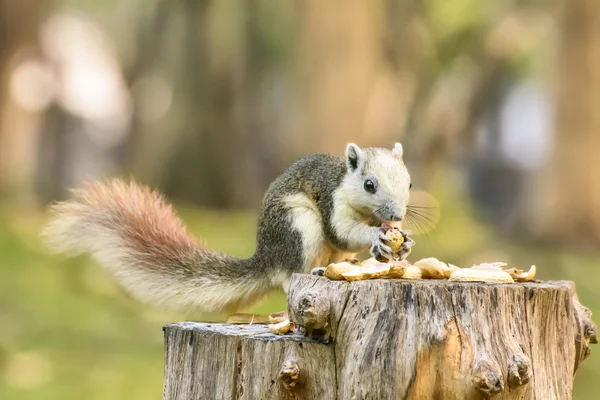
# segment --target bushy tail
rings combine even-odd
[[[255,275],[259,272],[253,265],[253,259],[243,260],[208,250],[188,234],[182,221],[176,216],[171,207],[159,194],[143,187],[117,180],[104,183],[93,183],[80,190],[75,190],[73,200],[55,204],[51,208],[52,218],[42,232],[42,237],[49,248],[55,252],[73,255],[88,252],[101,264],[110,270],[124,287],[140,300],[174,310],[190,310],[206,312],[236,311],[239,305],[251,302],[264,294],[268,287],[267,279]]]

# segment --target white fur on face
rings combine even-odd
[[[411,179],[407,169],[400,157],[392,151],[378,148],[368,148],[363,150],[358,163],[358,168],[354,171],[349,171],[342,183],[341,188],[345,201],[353,208],[365,215],[370,215],[377,210],[385,207],[389,213],[394,213],[399,216],[404,216],[409,199],[409,191]],[[377,183],[377,190],[375,194],[367,192],[364,188],[364,183],[368,178]]]

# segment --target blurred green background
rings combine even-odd
[[[600,23],[600,3],[589,0],[371,0],[243,0],[0,0],[0,399],[161,399],[163,366],[162,325],[182,319],[223,319],[217,315],[174,315],[139,304],[121,290],[107,272],[86,257],[71,259],[46,254],[37,237],[48,203],[68,197],[68,189],[80,186],[84,180],[112,176],[131,176],[164,192],[173,201],[191,231],[213,248],[241,256],[252,255],[257,211],[266,187],[292,160],[314,151],[341,154],[349,140],[364,146],[388,146],[402,140],[415,188],[433,195],[439,205],[439,221],[422,220],[413,228],[421,233],[411,259],[433,256],[463,267],[485,261],[504,261],[523,270],[536,263],[539,278],[575,280],[581,302],[600,316]],[[596,399],[600,386],[600,359],[595,348],[576,375],[575,399]],[[284,310],[284,295],[275,294],[253,308],[259,313]]]

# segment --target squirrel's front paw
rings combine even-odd
[[[389,240],[385,233],[385,230],[381,229],[383,230],[379,231],[377,237],[373,240],[371,248],[370,253],[377,261],[382,262],[386,262],[394,259],[393,251],[389,244]]]
[[[413,239],[411,239],[408,235],[412,234],[412,231],[401,231],[404,240],[403,241],[400,249],[397,254],[397,256],[401,259],[399,260],[403,260],[410,254],[412,246],[416,243]]]

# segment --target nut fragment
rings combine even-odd
[[[496,270],[492,269],[488,270],[472,268],[462,268],[451,273],[449,280],[451,281],[474,282],[501,283],[513,283],[514,281],[512,277],[507,273],[501,270]]]
[[[387,274],[387,277],[395,279],[398,278],[403,278],[406,270],[406,268],[402,266],[398,265],[394,265],[392,266],[391,266]]]
[[[390,269],[387,275],[390,278],[403,278],[405,274],[406,270],[407,267],[411,267],[411,265],[408,261],[404,260],[400,260],[402,261],[392,261],[389,263],[390,267]]]
[[[389,264],[380,263],[378,264],[370,265],[363,267],[356,267],[352,270],[344,273],[342,275],[346,280],[351,281],[356,281],[360,280],[373,279],[386,276],[389,272],[391,267]]]
[[[536,266],[532,265],[529,270],[530,271],[525,272],[522,270],[514,268],[506,269],[504,269],[504,272],[508,273],[514,280],[520,282],[524,282],[531,281],[535,277],[536,271]]]
[[[462,269],[452,264],[448,264],[448,270],[444,272],[445,278],[448,279],[454,271],[456,271]]]
[[[271,331],[275,334],[280,335],[284,335],[291,331],[293,331],[294,327],[294,325],[290,320],[286,320],[276,324],[269,324],[268,326]]]
[[[451,274],[451,270],[447,264],[438,260],[438,259],[432,257],[428,258],[422,259],[414,263],[414,266],[420,268],[423,278],[428,279],[445,279],[447,274]]]
[[[408,265],[410,266],[405,267],[404,273],[402,277],[402,278],[407,279],[421,279],[422,277],[422,272],[420,268],[413,265]]]
[[[357,265],[347,262],[342,262],[338,263],[333,263],[327,266],[324,273],[324,276],[332,280],[343,280],[344,278],[342,275],[343,273],[348,272],[357,268]]]
[[[392,250],[394,256],[402,251],[402,245],[405,241],[404,236],[401,231],[397,228],[392,228],[386,232],[386,237],[388,238],[389,244]]]
[[[392,252],[392,260],[399,260],[404,259],[411,253],[411,247],[416,243],[408,236],[412,234],[412,231],[403,231],[386,223],[381,226],[386,232],[385,234],[387,243],[390,247]],[[387,261],[386,257],[379,256],[379,261],[383,262]]]
[[[503,262],[480,263],[469,268],[460,268],[454,265],[445,263],[433,257],[420,259],[412,265],[407,260],[390,260],[383,263],[374,258],[370,258],[362,262],[357,266],[356,261],[330,264],[324,271],[324,275],[330,279],[354,281],[379,278],[430,279],[448,279],[452,281],[501,283],[527,282],[534,279],[536,272],[536,266],[532,265],[528,272],[515,268],[507,268],[507,264]],[[400,247],[393,247],[394,251],[399,248],[403,251],[402,243],[407,243],[406,233],[396,228],[389,228],[388,233],[392,243],[400,244]]]

